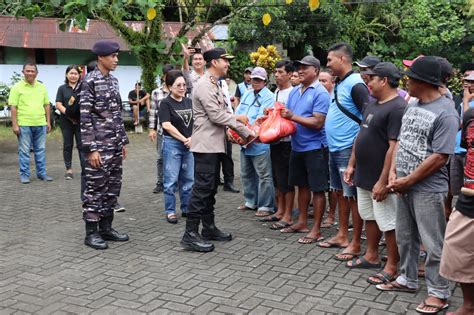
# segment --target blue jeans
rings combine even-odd
[[[188,205],[194,180],[194,161],[193,154],[185,147],[183,143],[169,136],[163,136],[163,149],[164,181],[163,185],[164,191],[164,195],[165,211],[166,215],[173,214],[176,212],[176,201],[175,192],[179,186],[180,203],[181,213],[187,213],[188,209]]]
[[[35,156],[36,172],[37,177],[42,177],[46,176],[46,144],[47,126],[20,126],[20,133],[18,136],[19,148],[18,150],[19,158],[20,176],[30,177],[30,156],[31,146],[33,146],[34,156]]]
[[[247,156],[241,150],[241,181],[244,191],[245,205],[250,208],[256,208],[261,211],[273,211],[274,191],[271,163],[270,150],[269,150],[262,154],[254,156]]]
[[[356,198],[357,196],[356,186],[350,186],[344,182],[343,177],[344,172],[346,169],[351,156],[352,151],[352,147],[341,150],[342,151],[329,152],[329,162],[330,184],[330,189],[337,191],[343,191],[343,196],[350,198]]]

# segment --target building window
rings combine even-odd
[[[36,64],[57,64],[57,54],[55,49],[35,49],[35,56]]]

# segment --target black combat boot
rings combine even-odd
[[[99,222],[100,235],[106,240],[115,241],[127,241],[129,240],[129,236],[125,233],[121,233],[117,231],[112,228],[113,215],[111,216],[103,217]]]
[[[98,231],[97,224],[97,222],[90,222],[86,221],[86,236],[84,241],[85,245],[95,249],[107,249],[108,245],[106,241],[102,238]]]
[[[215,226],[214,215],[213,213],[210,214],[202,215],[202,221],[203,225],[202,234],[202,238],[206,240],[221,241],[228,241],[232,240],[232,235],[229,233],[223,232],[221,231]]]
[[[209,252],[214,250],[214,245],[202,239],[198,231],[199,227],[199,219],[191,218],[188,217],[186,221],[186,229],[181,241],[181,244],[184,249],[192,251],[205,252]]]

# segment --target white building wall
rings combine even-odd
[[[54,104],[58,87],[63,84],[64,84],[66,65],[38,65],[38,79],[46,86],[51,103]],[[120,92],[123,102],[128,100],[128,92],[133,89],[136,82],[140,80],[141,74],[141,69],[137,66],[119,66],[117,68],[112,74],[119,80]],[[14,72],[17,72],[21,74],[22,69],[22,65],[0,64],[0,82],[9,83]]]

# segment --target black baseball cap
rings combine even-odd
[[[401,79],[402,77],[400,70],[392,63],[390,62],[381,62],[374,66],[376,67],[370,69],[365,70],[367,71],[362,71],[361,73],[366,75],[373,76],[385,77],[397,80]]]
[[[297,67],[300,65],[313,66],[319,69],[320,67],[320,62],[316,57],[310,55],[306,56],[298,61],[294,61],[294,66]]]
[[[226,50],[222,48],[215,48],[204,52],[203,57],[206,62],[208,62],[212,60],[221,58],[224,59],[233,59],[234,57],[226,52]]]
[[[356,65],[362,68],[366,68],[373,67],[380,63],[381,62],[380,58],[379,58],[375,56],[367,56],[362,59],[362,60],[354,62]]]

